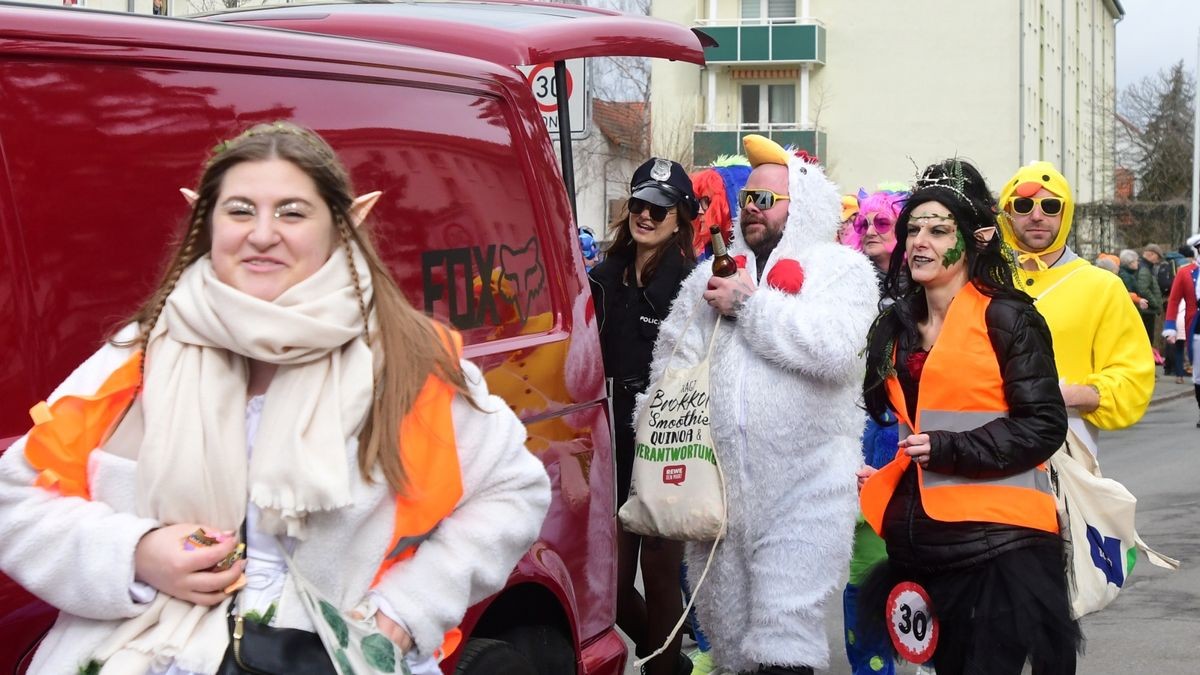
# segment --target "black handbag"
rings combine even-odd
[[[235,616],[235,612],[231,609],[229,616],[230,642],[216,675],[338,675],[335,667],[317,633],[296,629],[272,627],[265,624]]]
[[[216,675],[338,675],[335,667],[317,633],[296,629],[275,627],[237,615],[237,596],[229,604],[228,623],[230,634],[229,644]],[[242,541],[246,541],[246,526],[244,521],[241,530]]]

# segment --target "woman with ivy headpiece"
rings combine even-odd
[[[1073,673],[1081,634],[1070,609],[1056,506],[1044,464],[1065,440],[1066,422],[1048,329],[1027,295],[1017,290],[996,226],[994,204],[980,174],[968,163],[953,158],[928,167],[917,182],[897,221],[897,245],[884,286],[896,302],[879,316],[869,337],[864,396],[869,414],[878,422],[889,412],[900,419],[899,448],[895,459],[878,471],[865,466],[859,473],[864,518],[885,540],[888,558],[870,571],[861,588],[860,614],[870,635],[886,627],[897,650],[909,660],[932,661],[939,673],[1019,674],[1028,659],[1035,674]],[[885,609],[904,593],[928,605],[919,618],[912,604],[908,620],[892,621]]]

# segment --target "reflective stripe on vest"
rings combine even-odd
[[[1008,415],[999,365],[987,333],[986,310],[991,301],[969,283],[954,297],[936,344],[924,363],[918,398],[916,425],[909,419],[903,391],[895,374],[884,383],[892,406],[898,414],[900,439],[912,433],[935,431],[961,432],[975,429]],[[918,465],[918,483],[925,512],[933,519],[946,522],[997,522],[1058,533],[1057,511],[1045,465],[1015,475],[992,479],[977,479],[926,470]],[[883,518],[887,505],[912,458],[900,450],[895,458],[865,483],[860,498],[865,519],[882,535]]]

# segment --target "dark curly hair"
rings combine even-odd
[[[968,161],[952,158],[931,165],[923,171],[899,215],[895,227],[898,244],[892,254],[891,263],[883,284],[883,305],[890,302],[877,317],[868,336],[864,401],[867,411],[876,422],[883,424],[888,405],[884,383],[893,370],[892,358],[897,340],[917,340],[919,335],[918,324],[928,317],[928,307],[923,287],[913,281],[906,259],[905,244],[911,214],[919,205],[934,202],[944,205],[953,217],[966,242],[976,242],[975,233],[985,228],[997,227],[997,205],[979,171]],[[1010,298],[1031,304],[1032,299],[1014,286],[1012,259],[997,228],[987,242],[965,246],[968,280],[985,296]]]

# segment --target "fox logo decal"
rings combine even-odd
[[[536,238],[531,238],[524,247],[517,250],[502,244],[500,248],[500,265],[504,278],[510,283],[501,287],[502,297],[516,307],[522,322],[527,321],[529,317],[529,311],[532,301],[539,296],[545,286],[546,274],[538,252],[538,244]]]
[[[534,302],[542,293],[546,283],[546,272],[540,258],[537,238],[530,238],[523,247],[516,248],[503,244],[491,244],[460,248],[427,250],[421,254],[425,312],[436,316],[438,308],[444,308],[446,319],[456,328],[462,330],[488,325],[497,326],[517,321],[522,325],[529,319]]]

